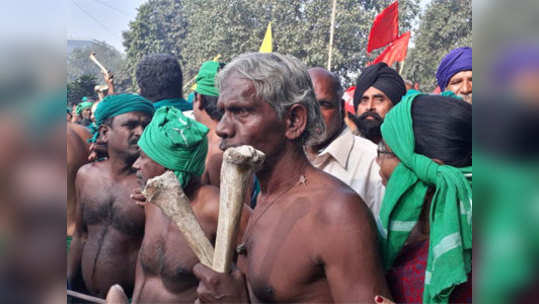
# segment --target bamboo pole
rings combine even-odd
[[[330,71],[331,71],[332,51],[333,46],[334,28],[335,19],[336,9],[336,0],[333,0],[333,4],[331,18],[330,37],[329,45],[328,49],[328,59],[327,70]]]

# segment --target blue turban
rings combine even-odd
[[[472,70],[472,48],[468,47],[462,47],[453,50],[446,55],[441,61],[436,74],[437,81],[441,91],[443,92],[446,88],[448,84],[451,77],[457,73],[463,71]]]
[[[140,95],[132,94],[120,94],[116,95],[109,95],[102,100],[97,107],[94,114],[95,116],[95,125],[94,136],[88,141],[93,143],[97,139],[98,133],[97,131],[99,128],[107,118],[113,117],[130,112],[136,112],[136,111],[148,113],[149,115],[153,115],[154,111],[154,107],[152,103]]]

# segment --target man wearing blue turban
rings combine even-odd
[[[436,78],[441,92],[446,91],[450,91],[461,97],[468,103],[472,103],[472,48],[468,47],[462,47],[453,50],[446,55],[441,61],[436,74]]]

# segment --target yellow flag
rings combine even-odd
[[[259,52],[262,53],[271,53],[272,51],[272,37],[271,22],[270,22],[267,27],[267,28],[264,39],[260,47]]]

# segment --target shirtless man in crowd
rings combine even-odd
[[[310,165],[303,151],[303,145],[317,140],[324,130],[324,126],[306,67],[295,58],[274,53],[252,53],[239,56],[219,73],[220,92],[218,107],[225,111],[217,127],[217,134],[222,138],[221,149],[247,144],[265,153],[266,159],[262,167],[256,174],[261,186],[261,192],[238,251],[238,269],[229,274],[220,274],[199,263],[193,269],[200,282],[197,292],[200,302],[338,302],[371,303],[376,295],[389,296],[378,251],[375,225],[369,210],[359,196],[349,187],[337,179]]]
[[[99,128],[99,136],[106,144],[109,158],[104,161],[87,164],[80,168],[77,174],[75,187],[78,206],[77,206],[75,230],[68,258],[68,286],[72,289],[103,298],[113,284],[120,284],[129,296],[132,292],[135,275],[135,264],[144,232],[144,211],[129,197],[133,190],[139,186],[132,165],[139,155],[138,141],[144,128],[150,121],[154,111],[153,105],[147,100],[137,95],[129,94],[107,96],[102,102],[96,113],[96,122]]]
[[[142,153],[134,164],[142,187],[148,179],[162,174],[167,170],[172,170],[178,178],[186,195],[190,200],[193,211],[206,235],[211,242],[215,240],[219,207],[219,189],[213,185],[200,185],[200,176],[204,168],[205,157],[208,150],[207,127],[185,116],[177,108],[165,106],[157,110],[152,121],[145,130],[138,142]],[[146,217],[144,237],[137,261],[135,287],[133,295],[133,303],[193,303],[197,297],[196,292],[199,280],[192,274],[192,268],[198,261],[181,232],[173,221],[163,213],[159,207],[148,202],[144,207]],[[250,211],[248,207],[244,206],[240,230],[245,227]],[[138,190],[132,196],[139,201],[145,200]]]

